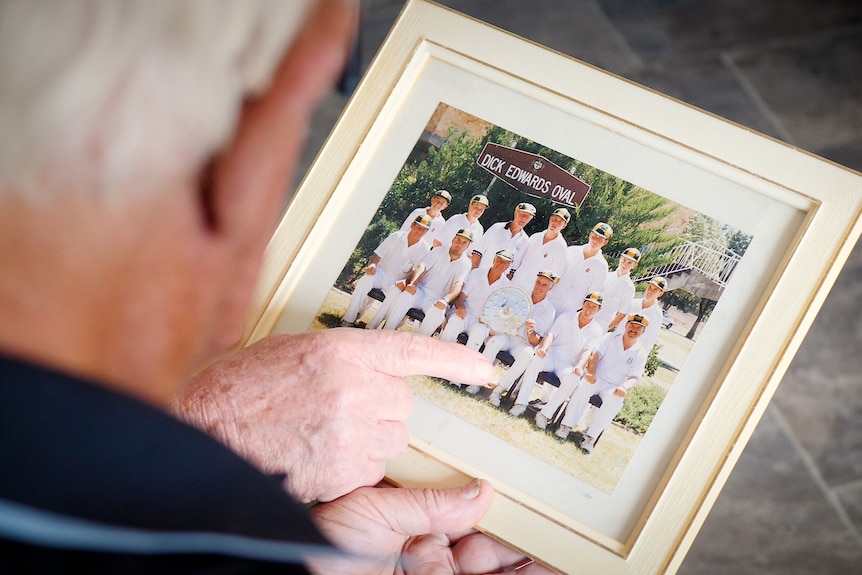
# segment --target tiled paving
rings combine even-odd
[[[853,0],[444,0],[443,4],[854,169],[862,171],[862,2]],[[680,570],[684,575],[753,574],[818,575],[862,573],[862,257],[861,243],[837,282]],[[367,64],[404,3],[397,0],[363,0],[362,60]],[[335,94],[323,106],[314,125],[307,164],[345,103]]]

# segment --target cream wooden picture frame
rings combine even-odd
[[[437,106],[443,102],[743,230],[754,238],[706,329],[680,372],[680,383],[668,397],[616,489],[608,493],[548,467],[421,399],[408,423],[412,434],[410,449],[389,465],[387,479],[401,486],[456,486],[475,476],[491,479],[498,491],[494,506],[478,528],[563,573],[647,574],[676,572],[862,230],[862,175],[430,2],[413,0],[406,6],[297,191],[268,247],[262,277],[243,341],[248,344],[276,331],[304,332],[338,274]]]

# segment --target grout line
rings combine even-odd
[[[752,102],[756,108],[776,130],[780,139],[793,146],[799,146],[792,134],[786,128],[783,123],[765,102],[760,94],[750,82],[743,72],[737,67],[733,56],[727,53],[721,53],[720,60],[726,67],[731,74],[737,81],[745,94]]]
[[[636,51],[631,47],[623,34],[608,16],[597,0],[592,0],[592,4],[596,13],[610,31],[611,40],[619,47],[626,56],[630,63],[636,70],[640,70],[644,68],[644,61]]]
[[[851,518],[833,490],[829,486],[824,479],[817,465],[811,456],[799,441],[797,437],[777,406],[773,405],[771,411],[781,430],[799,456],[804,465],[815,484],[821,491],[827,501],[833,508],[857,544],[862,548],[862,534]]]

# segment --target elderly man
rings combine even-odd
[[[478,479],[451,491],[367,488],[381,478],[386,461],[405,447],[412,394],[399,376],[421,372],[485,382],[493,370],[480,355],[457,345],[411,335],[344,330],[270,337],[215,364],[214,359],[238,341],[265,247],[280,210],[313,106],[338,75],[355,28],[356,3],[337,0],[274,2],[67,1],[62,3],[2,0],[0,7],[0,312],[0,545],[5,563],[26,572],[146,573],[332,573],[333,546],[372,558],[372,566],[340,553],[342,572],[414,570],[409,549],[422,548],[422,559],[458,572],[476,572],[470,557],[482,552],[487,570],[510,569],[522,559],[484,537],[453,540],[476,522],[491,504],[491,485]],[[337,411],[302,393],[311,379]],[[307,512],[285,489],[301,500],[327,500]],[[170,410],[221,440],[175,419]]]
[[[367,325],[366,329],[376,329],[380,327],[390,330],[397,329],[409,310],[414,307],[421,309],[425,315],[418,332],[430,336],[442,324],[447,307],[460,293],[470,269],[470,262],[465,252],[472,241],[472,234],[470,230],[463,229],[458,231],[452,241],[448,250],[434,249],[413,269],[409,277],[398,281],[385,292],[385,299]]]
[[[561,379],[561,385],[557,393],[566,394],[568,389],[575,388],[561,423],[555,434],[562,439],[567,438],[571,430],[584,416],[591,396],[597,393],[603,402],[584,433],[581,449],[587,453],[592,451],[595,441],[610,424],[622,407],[625,396],[638,382],[642,376],[647,354],[639,340],[650,322],[643,315],[633,314],[628,317],[623,330],[606,334],[588,360],[585,374],[581,378],[574,371]],[[573,387],[571,381],[577,381]],[[569,380],[564,385],[563,380]]]
[[[498,222],[489,227],[482,237],[472,248],[471,259],[473,268],[485,268],[491,265],[494,256],[500,249],[508,249],[518,258],[520,251],[524,249],[529,238],[528,234],[524,231],[524,227],[530,223],[536,213],[535,206],[526,202],[520,202],[515,208],[512,220],[505,222]]]
[[[361,277],[357,280],[346,311],[343,316],[341,326],[351,328],[363,312],[363,306],[371,289],[387,288],[399,280],[403,279],[418,265],[431,249],[430,244],[423,239],[430,227],[431,221],[427,215],[421,214],[414,219],[409,232],[399,231],[390,234],[375,250]]]
[[[501,394],[512,386],[523,373],[533,356],[536,347],[541,343],[543,336],[552,325],[555,315],[555,310],[546,297],[557,281],[557,277],[549,270],[542,270],[537,275],[530,295],[531,305],[529,317],[515,334],[491,334],[482,353],[492,363],[499,352],[505,349],[515,360],[503,374],[489,397],[489,402],[498,407],[501,401]],[[480,386],[472,385],[467,387],[467,391],[473,394],[478,393]]]
[[[576,310],[586,293],[601,290],[608,271],[608,266],[601,249],[607,245],[613,234],[612,227],[603,221],[593,226],[590,232],[587,243],[582,245],[569,246],[567,250],[567,261],[565,271],[560,278],[559,284],[551,296],[551,302],[559,312]]]
[[[589,355],[595,348],[603,333],[594,319],[603,304],[603,295],[597,292],[591,292],[585,296],[581,309],[577,313],[567,312],[557,315],[551,327],[539,346],[523,374],[519,390],[510,414],[520,416],[525,412],[539,373],[543,371],[552,371],[560,373],[569,370],[582,373]]]

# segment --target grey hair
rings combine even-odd
[[[227,140],[234,130],[242,98],[265,88],[280,57],[303,21],[311,0],[0,0],[0,194],[15,193],[34,199],[55,197],[59,193],[93,193],[106,203],[121,201],[141,178],[157,187],[160,181],[188,175]]]

